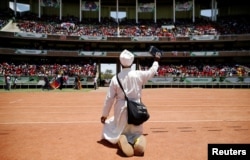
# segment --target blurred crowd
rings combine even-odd
[[[111,18],[103,18],[100,23],[94,19],[84,19],[81,23],[74,17],[64,17],[64,19],[59,21],[56,17],[48,17],[44,16],[40,21],[27,18],[19,22],[18,25],[19,29],[24,32],[25,32],[52,34],[74,36],[106,36],[110,37],[115,36],[133,37],[140,36],[149,36],[168,37],[172,38],[179,37],[186,37],[194,35],[216,35],[239,34],[246,34],[250,33],[250,22],[248,17],[226,17],[219,20],[215,22],[205,19],[197,18],[195,22],[187,19],[180,19],[173,23],[171,19],[158,19],[156,24],[150,20],[142,20],[141,19],[139,23],[135,23],[134,20],[123,19],[119,24],[115,22],[115,20]]]
[[[218,18],[216,22],[202,18],[196,18],[194,23],[189,19],[178,19],[174,24],[171,19],[158,19],[156,23],[151,20],[140,20],[135,24],[135,20],[125,19],[121,20],[118,24],[113,18],[101,18],[101,23],[96,19],[83,19],[80,23],[78,17],[70,16],[63,17],[60,21],[58,16],[48,16],[44,15],[38,19],[36,14],[29,13],[24,16],[15,19],[20,30],[24,32],[40,33],[61,35],[76,36],[117,36],[117,35],[126,37],[145,36],[170,37],[174,39],[176,37],[196,35],[218,35],[241,34],[250,34],[250,17],[248,16],[222,17]],[[62,71],[66,74],[70,76],[78,75],[95,77],[96,71],[96,64],[69,64],[65,65],[57,64],[44,64],[40,65],[34,64],[9,64],[5,62],[0,64],[0,76],[8,74],[29,76],[36,75],[40,76],[45,75],[52,76],[57,74]],[[199,77],[209,76],[213,77],[218,76],[245,76],[249,74],[247,66],[241,66],[236,64],[228,65],[223,64],[217,65],[205,64],[201,65],[169,64],[166,65],[162,64],[158,71],[158,76],[190,76]],[[0,28],[7,24],[8,19],[3,16],[0,19]],[[140,69],[145,70],[148,69],[147,65],[142,65]]]
[[[135,23],[135,19],[128,19],[124,18],[117,23],[115,19],[107,17],[102,17],[100,23],[98,19],[90,18],[85,18],[80,22],[78,17],[70,16],[63,16],[61,21],[58,16],[48,16],[43,14],[41,18],[37,18],[37,14],[29,13],[24,15],[16,18],[16,21],[20,30],[24,32],[40,33],[61,35],[76,36],[117,36],[117,35],[126,37],[145,36],[149,36],[168,37],[173,38],[181,36],[202,35],[217,35],[240,34],[250,34],[250,16],[238,16],[218,17],[217,21],[212,21],[206,18],[196,18],[194,23],[191,19],[177,19],[175,24],[172,19],[157,19],[156,23],[152,20],[139,19],[139,23]],[[0,26],[6,25],[6,18],[0,18]]]
[[[250,71],[249,66],[234,64],[227,65],[223,64],[212,65],[210,64],[170,64],[162,64],[158,70],[157,77],[221,77],[226,76],[224,77],[239,76],[249,76]],[[0,64],[0,76],[8,75],[17,76],[45,76],[43,75],[51,76],[55,76],[59,74],[63,74],[69,76],[75,76],[77,75],[85,77],[95,77],[97,70],[96,64],[86,64],[82,65],[76,64],[63,65],[57,64],[45,64],[41,65],[29,64],[15,64],[13,63],[9,64],[5,62]],[[140,65],[140,70],[148,70],[150,66],[144,65]]]
[[[210,65],[206,64],[202,65],[185,65],[181,64],[179,65],[161,65],[158,70],[158,74],[155,76],[162,77],[231,77],[236,76],[240,77],[245,76],[249,76],[250,71],[248,66],[238,65],[237,64],[233,65],[221,65],[223,64],[217,65]],[[141,70],[146,70],[150,68],[147,66],[141,66]]]
[[[87,77],[94,77],[96,73],[96,64],[86,64],[82,65],[78,64],[69,64],[65,65],[57,64],[43,64],[41,65],[24,63],[26,64],[17,64],[11,63],[11,64],[4,62],[0,64],[0,76],[8,75],[17,76],[45,76],[43,75],[51,76],[55,76],[59,74],[62,74],[70,76],[74,76],[79,75]]]

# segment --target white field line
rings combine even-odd
[[[22,99],[18,99],[14,101],[10,101],[9,103],[11,104],[13,103],[17,103],[21,101],[22,101]]]

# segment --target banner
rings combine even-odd
[[[131,37],[131,40],[134,41],[158,41],[159,39],[159,37],[155,37],[151,36],[147,37],[146,36],[144,37]]]
[[[219,40],[219,36],[213,35],[198,35],[196,36],[192,36],[191,35],[190,40]]]
[[[133,52],[133,54],[137,57],[152,57],[152,55],[148,52]]]
[[[79,40],[107,40],[107,36],[81,36],[80,35]]]
[[[177,2],[175,10],[176,8],[176,11],[190,11],[192,8],[192,1],[188,1],[183,3]]]
[[[171,30],[175,28],[175,26],[173,25],[162,25],[161,28]]]
[[[195,84],[200,83],[212,83],[213,82],[213,78],[212,77],[208,78],[197,78],[185,77],[187,78],[183,78],[183,82],[186,83],[191,83]]]
[[[250,83],[250,77],[245,77],[247,78],[244,78],[243,82],[246,83]]]
[[[155,3],[139,3],[138,6],[138,12],[154,12],[155,5],[153,4]]]
[[[98,57],[99,56],[106,56],[107,54],[107,52],[92,51],[80,51],[78,55],[81,56],[94,56]]]
[[[16,49],[15,52],[17,54],[33,55],[40,55],[38,54],[42,55],[46,55],[47,54],[47,50],[39,50],[25,49]]]
[[[219,56],[219,52],[217,51],[201,51],[199,52],[192,52],[191,51],[190,56]]]
[[[14,32],[14,36],[16,37],[20,37],[35,38],[47,38],[47,35],[45,34],[29,33],[25,32]]]
[[[61,23],[61,25],[62,28],[67,28],[67,29],[71,27],[74,28],[75,28],[75,24],[73,23],[68,22],[65,22]]]
[[[40,0],[40,6],[43,7],[49,7],[60,8],[60,0]]]
[[[37,76],[22,76],[18,77],[17,85],[18,84],[37,84],[39,81],[39,77]]]
[[[83,12],[84,11],[98,11],[99,9],[99,3],[98,2],[88,1],[82,1],[82,8],[81,6]]]
[[[173,78],[171,77],[164,77],[160,78],[153,78],[148,81],[148,83],[158,84],[161,83],[172,83],[173,82]]]
[[[223,82],[226,83],[231,83],[236,84],[240,82],[239,77],[226,77]]]
[[[155,77],[148,80],[148,81],[146,85],[162,85],[167,84],[178,85],[199,84],[217,85],[217,84],[221,86],[226,85],[244,85],[249,87],[250,81],[250,77],[242,77],[243,81],[240,80],[239,77],[224,77],[226,78],[222,80],[221,81],[219,77],[215,79],[211,77],[201,77],[197,78],[193,77]],[[42,79],[37,76],[19,76],[18,79],[17,84],[20,85],[44,85],[44,80]],[[68,77],[67,81],[66,81],[65,85],[74,85],[75,81],[75,77]],[[92,80],[88,81],[86,77],[82,77],[84,78],[81,78],[81,83],[84,84],[88,85],[93,85],[93,81]],[[57,88],[59,84],[59,82],[53,80],[53,79],[49,81],[51,82],[49,83],[53,85],[52,88]],[[5,78],[4,76],[0,76],[0,85],[5,85]],[[11,80],[13,77],[12,75]]]
[[[5,77],[4,76],[0,76],[0,83],[1,85],[5,84]]]

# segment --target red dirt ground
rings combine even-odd
[[[116,160],[125,158],[121,152],[114,146],[100,140],[102,128],[100,121],[101,112],[105,97],[107,88],[100,88],[97,90],[92,90],[88,92],[80,91],[40,91],[34,92],[30,91],[24,92],[0,90],[0,160],[99,160]],[[166,88],[164,89],[144,89],[142,100],[148,106],[151,117],[149,121],[144,124],[144,133],[147,139],[147,147],[144,157],[132,157],[128,159],[164,160],[206,160],[208,143],[250,143],[250,90],[246,89],[203,89],[199,88],[187,89],[180,89]]]

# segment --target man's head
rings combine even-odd
[[[124,67],[130,67],[132,64],[134,60],[134,55],[129,51],[125,49],[125,50],[122,51],[119,58],[120,60],[121,65]]]

